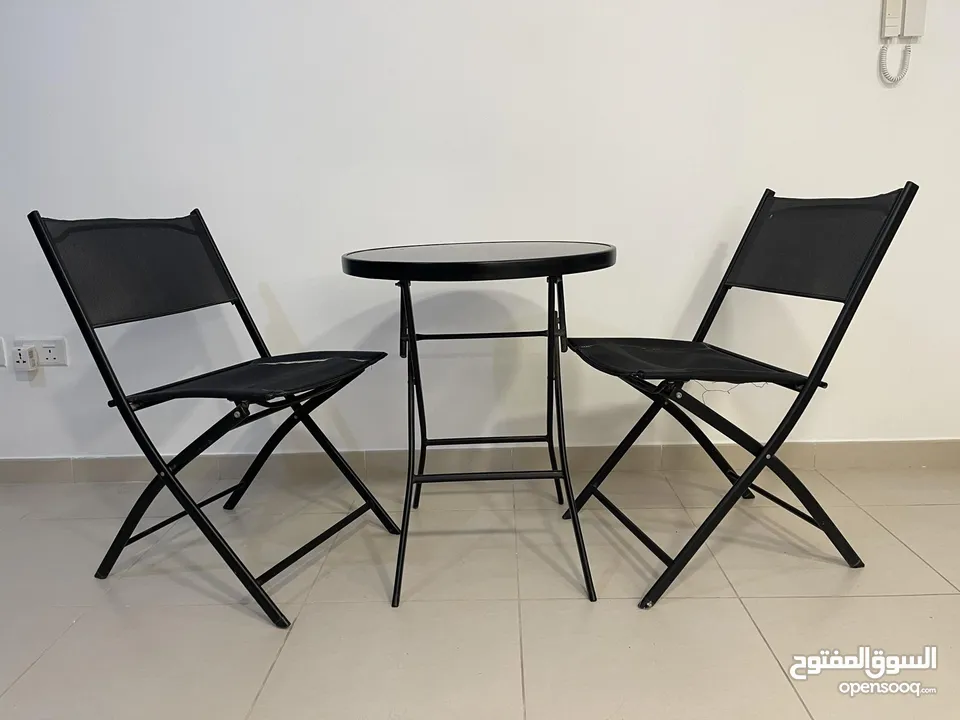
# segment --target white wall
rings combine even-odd
[[[273,349],[376,347],[393,353],[319,414],[343,448],[397,448],[404,444],[404,368],[397,356],[397,289],[388,283],[344,277],[338,259],[347,250],[384,244],[502,239],[586,239],[616,243],[620,256],[616,268],[567,280],[569,323],[573,334],[690,335],[764,187],[786,195],[870,195],[916,180],[921,192],[829,374],[830,389],[818,397],[794,438],[819,440],[960,437],[957,300],[960,92],[960,3],[930,0],[927,31],[905,84],[892,91],[876,80],[880,0],[680,0],[669,2],[566,0],[276,0],[5,0],[0,7],[0,234],[0,335],[68,335],[72,364],[25,383],[0,370],[0,457],[127,454],[136,450],[116,416],[24,218],[33,207],[55,217],[177,215],[199,205]],[[544,350],[533,341],[434,345],[424,350],[433,433],[535,432],[542,412]],[[238,326],[216,310],[105,333],[130,390],[250,355]],[[713,339],[803,371],[811,363],[832,316],[820,305],[744,295],[722,316]],[[500,284],[414,287],[421,328],[496,329],[541,325],[546,283],[523,281]],[[591,371],[571,355],[563,360],[571,443],[614,443],[636,417],[641,405],[625,386]],[[220,406],[185,403],[148,411],[144,416],[165,451],[177,450],[217,416]],[[789,396],[777,390],[746,387],[707,400],[759,433],[781,413]],[[236,435],[217,447],[222,451],[252,449],[265,430]],[[684,437],[665,420],[645,441],[676,441]],[[305,437],[294,437],[286,448],[311,448]]]

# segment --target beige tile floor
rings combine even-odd
[[[271,627],[195,529],[183,521],[127,550],[111,579],[97,582],[91,574],[140,485],[119,483],[0,485],[0,720],[144,718],[394,720],[562,720],[729,718],[960,718],[960,472],[909,471],[801,473],[864,559],[867,567],[850,571],[819,532],[761,498],[741,503],[660,603],[650,611],[638,610],[636,602],[661,569],[655,558],[594,503],[581,515],[600,602],[584,599],[575,544],[546,483],[428,487],[409,542],[403,604],[396,610],[389,605],[397,540],[370,521],[356,524],[275,580],[270,587],[294,626],[287,632]],[[236,513],[212,508],[211,516],[256,573],[349,511],[355,500],[338,485],[263,477]],[[679,549],[725,488],[722,477],[707,473],[613,475],[605,488],[626,513],[671,553]],[[867,680],[851,669],[793,681],[788,673],[793,657],[835,648],[854,654],[861,645],[914,656],[926,645],[938,646],[937,670],[903,672],[901,680],[936,688],[936,694],[844,696],[838,684]],[[398,516],[401,481],[381,478],[370,482],[391,512]],[[218,483],[197,478],[192,489],[202,494]]]

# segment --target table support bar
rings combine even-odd
[[[426,439],[424,444],[429,447],[434,446],[481,445],[488,444],[527,443],[545,443],[551,439],[545,435],[527,435],[519,436],[490,436],[439,438]]]
[[[533,471],[497,471],[483,472],[437,473],[418,475],[414,475],[413,482],[417,484],[486,481],[562,479],[564,474],[558,470],[537,470]]]
[[[492,332],[460,333],[430,333],[428,334],[418,333],[415,337],[417,341],[424,340],[446,340],[469,339],[502,339],[531,338],[548,337],[548,330],[541,331],[514,331]]]

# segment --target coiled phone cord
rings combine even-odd
[[[901,59],[901,65],[899,73],[895,76],[890,73],[887,60],[889,45],[884,43],[880,48],[879,65],[880,73],[885,82],[891,85],[897,85],[905,78],[908,72],[912,50],[912,46],[908,44],[903,46],[903,51]]]

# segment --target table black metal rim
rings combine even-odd
[[[502,241],[493,242],[430,244],[374,248],[350,252],[342,256],[342,269],[345,274],[362,278],[420,282],[466,282],[562,276],[594,271],[610,267],[616,263],[616,248],[610,244],[576,241]]]

